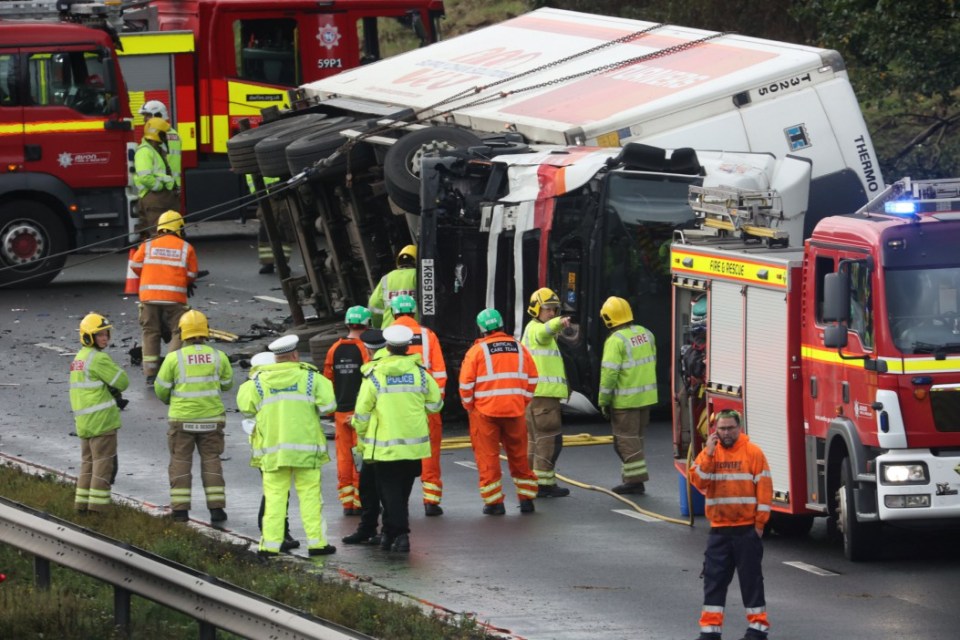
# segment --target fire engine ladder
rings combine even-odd
[[[118,29],[122,24],[121,14],[122,7],[120,2],[108,2],[101,0],[5,0],[0,3],[0,18],[12,20],[25,20],[48,21],[52,20],[82,23],[95,22],[107,22]]]
[[[748,190],[730,187],[703,187],[692,184],[689,188],[688,202],[704,228],[711,228],[730,234],[746,237],[752,237],[765,240],[770,245],[786,245],[789,240],[787,232],[773,227],[774,223],[783,219],[782,207],[779,194],[774,190]]]

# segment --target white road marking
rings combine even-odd
[[[254,296],[255,299],[267,302],[275,303],[283,305],[287,304],[287,300],[269,296]]]
[[[61,346],[47,343],[35,343],[34,346],[50,350],[57,352],[60,356],[75,356],[77,352],[76,350],[67,349]]]
[[[613,512],[616,513],[646,522],[654,523],[661,522],[661,520],[646,515],[632,510],[626,509],[614,509]]]
[[[477,467],[475,462],[467,461],[458,461],[454,463],[471,469],[477,470]]]
[[[800,561],[786,561],[785,564],[819,576],[835,576],[840,574]]]

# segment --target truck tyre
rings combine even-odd
[[[60,272],[65,264],[68,245],[66,230],[63,223],[49,206],[39,201],[17,199],[0,204],[0,287],[37,287],[51,282]]]
[[[384,177],[388,195],[399,208],[410,213],[420,214],[420,171],[422,155],[426,152],[436,150],[445,150],[482,145],[481,139],[469,130],[451,127],[441,127],[437,126],[412,132],[402,137],[392,145],[386,154],[384,162]]]
[[[308,114],[301,116],[273,121],[245,131],[241,131],[227,141],[227,152],[231,167],[235,172],[244,174],[255,173],[259,171],[255,149],[256,144],[262,140],[288,129],[297,129],[325,118],[325,114]]]
[[[776,512],[772,512],[769,523],[769,527],[780,536],[787,537],[802,537],[807,535],[812,528],[814,521],[814,517],[809,515],[789,515]]]
[[[838,490],[837,499],[837,524],[842,537],[845,556],[851,561],[855,562],[871,560],[875,557],[879,532],[879,527],[877,523],[865,523],[857,520],[854,496],[855,476],[849,458],[844,458],[841,467],[841,485]]]
[[[336,125],[336,121],[347,118],[323,118],[312,122],[307,122],[298,127],[286,128],[261,140],[255,145],[254,150],[260,174],[266,177],[286,177],[290,175],[285,150],[293,142],[310,134],[320,132],[329,133]]]
[[[347,117],[330,119],[328,128],[317,131],[290,144],[286,149],[286,161],[290,172],[293,176],[327,158],[346,143],[347,139],[339,133],[345,129],[365,129],[366,125],[361,124],[355,119]],[[349,153],[345,151],[328,166],[317,171],[316,176],[323,178],[332,178],[345,175],[347,171],[347,158],[349,154],[350,170],[360,169],[375,163],[375,156],[372,146],[368,143],[360,142],[353,146]]]

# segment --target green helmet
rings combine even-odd
[[[372,314],[366,307],[357,305],[348,308],[345,315],[345,325],[358,325],[369,326],[371,321]]]
[[[477,315],[476,320],[478,326],[482,332],[490,332],[502,328],[504,323],[501,314],[495,309],[489,308],[483,310]]]
[[[391,309],[394,315],[403,314],[412,314],[416,312],[416,301],[412,296],[404,294],[400,294],[391,299],[390,303]]]

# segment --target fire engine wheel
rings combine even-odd
[[[849,458],[845,458],[842,463],[841,472],[841,484],[837,493],[837,525],[843,541],[844,553],[849,560],[854,562],[871,560],[875,556],[879,529],[877,523],[866,523],[857,521],[854,494],[854,474]]]
[[[337,118],[342,121],[328,129],[317,131],[290,144],[286,149],[286,161],[291,174],[296,174],[327,158],[335,151],[341,148],[348,140],[338,132],[347,129],[366,130],[366,125],[351,118]],[[374,149],[369,143],[359,142],[348,150],[344,150],[330,165],[319,170],[316,175],[321,178],[336,178],[346,174],[348,157],[350,170],[358,170],[372,165],[375,161]]]
[[[340,129],[347,123],[352,123],[353,119],[345,117],[325,118],[312,122],[304,121],[301,127],[287,128],[264,139],[255,145],[255,153],[260,172],[263,176],[274,177],[286,177],[290,175],[285,149],[293,142],[314,133],[321,133],[329,134]]]
[[[64,253],[68,248],[67,234],[63,224],[51,208],[40,202],[29,200],[14,200],[0,204],[0,286],[31,287],[42,286],[52,281],[62,269],[66,260]]]
[[[429,151],[441,151],[483,145],[481,139],[468,130],[451,127],[431,127],[410,133],[402,137],[389,148],[384,161],[384,174],[387,193],[396,205],[406,212],[420,214],[420,175],[422,156]]]
[[[302,116],[269,122],[252,129],[241,131],[227,141],[228,158],[232,168],[235,172],[247,174],[260,172],[255,147],[259,142],[265,139],[288,129],[298,129],[313,122],[324,119],[326,116],[322,114],[307,114]]]

